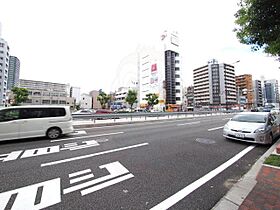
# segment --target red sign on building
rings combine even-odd
[[[157,71],[157,64],[152,64],[151,68],[151,72]]]

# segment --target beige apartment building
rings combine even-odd
[[[254,92],[252,76],[251,74],[242,74],[244,75],[239,75],[235,77],[236,84],[237,90],[237,98],[239,101],[240,103],[240,97],[242,97],[242,96],[246,98],[245,108],[250,109],[251,109],[254,103]]]

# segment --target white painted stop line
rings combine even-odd
[[[240,152],[232,158],[221,165],[207,174],[202,177],[184,188],[170,197],[160,203],[152,208],[150,209],[153,210],[164,210],[169,208],[174,205],[187,196],[194,191],[213,178],[226,169],[241,158],[246,154],[252,150],[255,146],[254,145],[246,148]]]

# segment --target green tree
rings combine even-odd
[[[97,99],[100,103],[102,108],[105,109],[107,104],[111,97],[101,90],[100,92],[99,90],[99,96],[98,94]]]
[[[146,95],[146,99],[144,100],[147,100],[148,106],[149,110],[150,109],[155,105],[159,103],[158,96],[158,95],[154,93],[150,93]]]
[[[267,53],[276,56],[280,59],[280,0],[240,0],[240,8],[235,15],[236,19],[235,22],[238,26],[234,30],[240,42],[244,44],[251,45],[252,50],[256,50],[263,49]]]
[[[135,90],[129,90],[127,94],[127,98],[126,96],[125,100],[130,106],[131,111],[132,109],[133,104],[137,102],[137,91]]]
[[[14,95],[14,101],[12,105],[18,105],[27,100],[28,98],[28,90],[26,88],[14,87],[13,86],[12,91]]]

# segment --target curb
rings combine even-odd
[[[212,209],[213,210],[238,210],[240,205],[241,205],[251,191],[257,183],[256,179],[257,175],[262,167],[265,160],[276,148],[276,147],[280,146],[280,139],[278,139],[270,148],[267,152],[262,155],[247,173],[231,188],[228,192]]]

